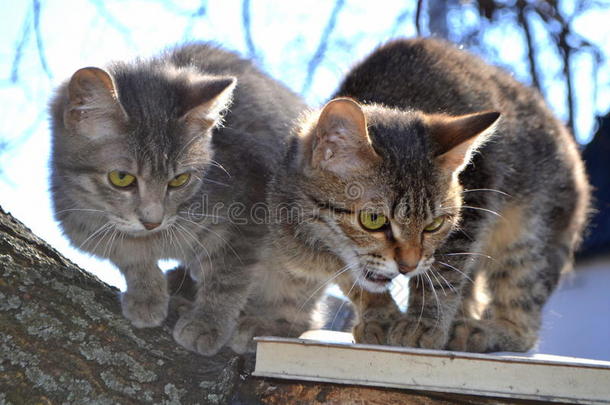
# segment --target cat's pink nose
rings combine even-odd
[[[416,246],[410,245],[412,246],[396,247],[395,250],[395,259],[397,263],[399,272],[403,274],[406,274],[416,269],[422,256],[422,251],[421,246],[414,245]]]
[[[417,268],[417,264],[415,265],[410,265],[404,262],[398,262],[398,268],[400,273],[402,274],[406,274],[416,269]]]
[[[143,226],[148,230],[152,230],[160,226],[160,223],[142,222]]]

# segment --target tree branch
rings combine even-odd
[[[171,308],[172,318],[165,325],[155,328],[136,329],[122,316],[117,291],[76,266],[0,208],[0,403],[83,404],[134,404],[149,403],[173,405],[190,404],[313,404],[329,403],[406,404],[438,405],[450,403],[471,404],[513,404],[519,401],[411,391],[396,389],[256,378],[250,374],[255,360],[252,355],[238,356],[227,350],[213,357],[204,357],[187,351],[175,343],[171,336],[171,325],[177,317],[176,308]]]
[[[391,31],[390,37],[394,37],[399,30],[399,27],[403,25],[409,16],[410,14],[410,8],[407,8],[401,12],[396,18]]]
[[[567,42],[567,37],[569,33],[569,29],[567,26],[563,26],[559,36],[558,46],[561,52],[563,60],[563,72],[566,82],[568,113],[568,120],[567,124],[573,134],[575,134],[574,121],[575,110],[574,99],[574,91],[572,77],[571,63],[572,49]]]
[[[525,0],[519,0],[517,4],[518,12],[517,14],[519,23],[523,28],[525,34],[529,64],[530,74],[532,81],[533,85],[540,91],[541,91],[540,83],[536,67],[535,55],[535,51],[532,37],[530,29],[529,22],[525,13],[525,9],[527,6]]]
[[[23,50],[29,39],[31,30],[31,11],[29,10],[25,17],[23,23],[20,37],[16,45],[13,60],[11,71],[10,82],[17,83],[19,79],[19,69],[21,61],[23,54]]]
[[[253,40],[251,30],[250,2],[250,0],[242,0],[242,23],[244,31],[245,40],[248,51],[249,57],[253,59],[257,59],[257,54],[255,46]]]
[[[417,5],[415,17],[415,24],[416,28],[417,36],[421,36],[422,34],[421,20],[421,16],[423,5],[423,0],[417,0]]]
[[[307,73],[301,92],[301,94],[306,94],[311,86],[315,73],[325,54],[328,44],[328,40],[335,27],[337,18],[346,0],[336,0],[334,7],[332,11],[328,22],[322,34],[318,47],[308,64]]]
[[[107,8],[103,1],[99,0],[89,0],[94,5],[96,9],[98,14],[102,16],[107,22],[123,35],[126,37],[130,35],[130,29],[128,28],[113,16]]]
[[[45,73],[50,80],[52,77],[52,75],[46,60],[43,41],[40,29],[40,0],[33,0],[34,29],[39,58],[42,68]]]
[[[42,66],[42,69],[46,74],[49,79],[52,79],[53,77],[45,56],[44,48],[44,44],[42,40],[42,36],[40,32],[40,0],[33,0],[34,12],[34,32],[36,35],[36,46],[38,49],[38,59],[40,59],[40,66]]]

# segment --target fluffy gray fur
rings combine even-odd
[[[126,277],[127,289],[121,298],[124,315],[137,327],[159,326],[167,316],[169,298],[166,280],[157,265],[158,259],[178,259],[198,283],[194,306],[181,315],[174,329],[174,338],[183,346],[203,354],[212,354],[230,340],[251,294],[257,294],[252,279],[259,269],[259,245],[267,230],[267,223],[249,220],[250,210],[255,203],[264,201],[266,183],[285,150],[285,138],[304,105],[296,95],[236,55],[207,44],[190,44],[169,51],[153,59],[111,65],[106,69],[84,68],[59,88],[51,104],[53,142],[51,188],[56,218],[74,245],[98,257],[110,259]],[[120,189],[109,182],[109,173],[116,170],[134,175],[137,179],[131,186]],[[190,179],[181,187],[169,188],[168,183],[182,173],[190,173]],[[242,343],[236,350],[245,351],[247,343]]]

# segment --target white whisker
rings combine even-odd
[[[444,287],[437,276],[431,266],[429,270],[429,272],[435,279],[441,288],[442,292],[443,292],[444,296],[446,296],[446,292],[444,289]]]
[[[222,170],[227,174],[227,176],[231,177],[230,173],[218,162],[212,159],[211,161],[210,159],[210,164],[217,167]]]
[[[427,279],[431,289],[434,295],[436,303],[438,314],[440,316],[436,316],[436,326],[440,322],[440,318],[442,318],[442,307],[441,307],[439,299],[435,289],[434,288],[433,283],[428,273],[424,273]]]
[[[468,280],[472,283],[474,283],[472,279],[469,276],[459,269],[447,263],[441,261],[437,261],[437,263],[450,268],[456,271],[461,274]]]
[[[57,211],[55,214],[58,215],[65,212],[77,211],[80,212],[88,212],[101,213],[105,214],[106,212],[102,210],[92,209],[91,209],[71,208],[69,209],[65,209]]]
[[[317,287],[308,297],[302,304],[299,308],[297,312],[298,312],[302,311],[305,305],[312,299],[314,295],[329,283],[345,272],[353,268],[353,264],[349,265],[347,265],[340,269],[336,272],[329,278]]]
[[[450,289],[455,293],[457,294],[458,293],[456,288],[442,275],[440,271],[432,269],[445,283],[448,287]]]
[[[202,229],[214,235],[221,240],[224,244],[224,246],[227,246],[241,263],[243,263],[242,259],[241,258],[237,252],[226,239],[224,239],[221,235],[214,231],[210,228],[203,225],[199,223],[197,223],[186,218],[179,216],[175,218],[181,219],[201,228]],[[185,227],[180,226],[183,228]]]
[[[437,255],[442,256],[453,256],[468,255],[479,256],[484,257],[491,260],[495,260],[494,258],[488,255],[480,253],[474,252],[453,252],[455,253],[439,254]]]
[[[501,218],[503,218],[501,214],[497,213],[497,212],[486,208],[470,206],[466,205],[460,205],[462,206],[458,206],[442,207],[445,209],[459,208],[463,208],[477,210],[483,211],[492,214]]]
[[[512,197],[511,195],[507,193],[500,190],[494,189],[480,188],[482,189],[473,189],[463,190],[463,193],[474,192],[479,192],[483,191],[494,192],[510,197]]]
[[[84,245],[101,232],[105,230],[107,228],[111,226],[112,225],[108,222],[105,223],[82,242],[78,247],[78,249],[81,249]]]

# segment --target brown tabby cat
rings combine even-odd
[[[374,52],[348,74],[332,101],[305,121],[289,148],[283,168],[274,178],[268,198],[278,223],[273,229],[273,248],[270,254],[296,277],[321,282],[336,280],[358,310],[359,320],[353,331],[358,342],[480,352],[499,351],[526,351],[535,344],[541,321],[541,308],[557,284],[561,272],[571,267],[573,253],[579,242],[589,206],[589,187],[576,146],[566,128],[553,116],[537,92],[518,83],[509,74],[441,41],[426,39],[392,41]],[[386,290],[392,279],[402,273],[410,277],[410,296],[406,313],[401,313]],[[481,291],[487,292],[487,301],[480,301]]]

